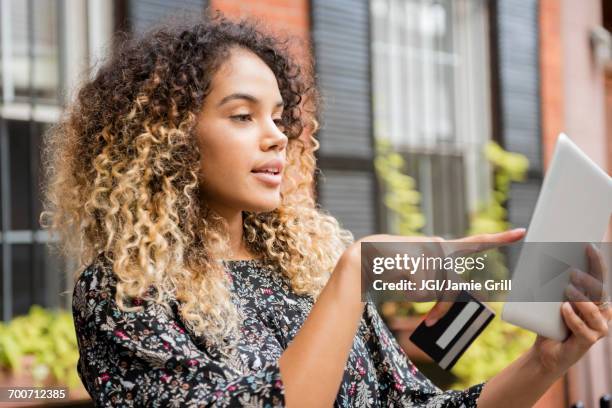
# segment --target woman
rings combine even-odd
[[[606,331],[611,310],[586,301],[563,309],[563,315],[573,334],[563,344],[540,338],[528,352],[490,381],[462,391],[441,391],[417,370],[399,347],[371,303],[360,301],[360,247],[335,219],[316,207],[310,193],[315,165],[316,139],[303,137],[316,129],[305,129],[316,112],[316,92],[303,72],[288,58],[284,45],[245,22],[233,23],[220,18],[186,27],[159,29],[134,42],[126,42],[80,90],[75,102],[49,137],[45,149],[49,183],[45,201],[50,228],[59,232],[63,251],[81,259],[72,302],[80,352],[78,373],[96,405],[319,407],[427,406],[512,407],[529,406]],[[507,243],[523,238],[524,230],[463,239],[467,242]],[[412,238],[380,235],[365,240],[408,240]],[[446,307],[440,303],[431,314],[432,320],[443,314]]]

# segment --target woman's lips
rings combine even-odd
[[[277,186],[281,184],[282,178],[281,173],[275,173],[277,174],[265,172],[251,172],[251,174],[255,176],[258,180],[268,185],[273,187]]]

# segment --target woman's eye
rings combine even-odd
[[[251,115],[249,114],[241,114],[237,115],[234,115],[229,118],[232,118],[233,120],[242,121],[240,122],[246,121],[250,121],[251,119]]]

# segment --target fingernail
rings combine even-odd
[[[425,321],[425,325],[429,327],[433,325],[436,321],[438,319],[434,318],[426,318]]]
[[[518,232],[525,232],[526,230],[525,228],[521,227],[517,228],[515,228],[511,231]]]

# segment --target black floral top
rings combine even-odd
[[[171,313],[154,303],[144,304],[144,312],[121,312],[114,300],[116,281],[110,266],[99,258],[81,274],[74,286],[73,313],[80,353],[77,373],[97,406],[162,407],[281,407],[285,405],[284,388],[279,369],[278,358],[297,333],[308,315],[313,303],[312,297],[297,294],[291,290],[288,278],[257,260],[224,262],[231,277],[234,300],[244,313],[243,335],[238,347],[228,356],[206,346],[206,342],[187,330],[178,313],[177,304],[173,304]],[[379,315],[374,305],[368,301],[350,353],[334,407],[475,407],[483,385],[479,384],[463,391],[442,391],[418,371],[399,346]],[[142,304],[141,300],[135,299],[134,304]]]

